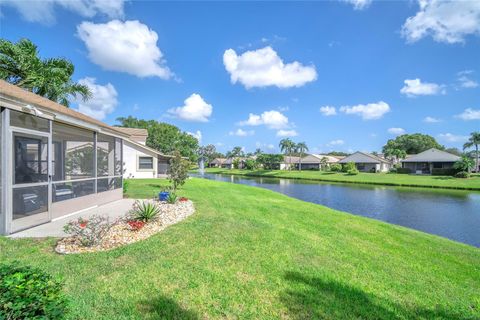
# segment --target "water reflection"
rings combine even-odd
[[[324,205],[339,210],[376,219],[438,235],[479,247],[480,247],[480,193],[467,191],[394,187],[353,184],[327,183],[292,179],[244,177],[231,175],[205,174],[204,178],[266,188],[298,199]]]

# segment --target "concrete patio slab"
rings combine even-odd
[[[63,231],[63,226],[71,220],[77,219],[80,217],[87,218],[93,215],[98,215],[107,216],[111,222],[124,215],[131,209],[135,199],[122,199],[104,205],[87,209],[55,220],[29,229],[12,234],[8,237],[15,238],[31,238],[54,237],[63,237],[67,235]]]

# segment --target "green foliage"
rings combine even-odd
[[[461,159],[456,162],[455,161],[454,168],[457,169],[459,171],[465,171],[470,172],[475,166],[475,161],[469,157],[467,156],[462,156]]]
[[[62,284],[51,277],[51,276],[39,269],[26,266],[21,266],[19,261],[8,264],[4,263],[0,264],[0,319],[63,319],[67,311],[68,300],[62,291]]]
[[[337,163],[332,163],[334,164],[331,164],[329,168],[330,170],[330,171],[334,172],[338,172],[342,171],[342,165]]]
[[[327,155],[334,156],[346,156],[350,155],[349,153],[336,151],[332,151],[328,153],[327,154]]]
[[[468,178],[470,177],[470,173],[465,171],[461,171],[455,174],[456,179],[457,178]]]
[[[236,158],[232,160],[234,161],[232,162],[234,169],[239,169],[240,165],[240,159]]]
[[[382,152],[388,157],[404,158],[408,154],[417,154],[431,148],[435,148],[441,150],[445,148],[437,142],[434,138],[428,135],[417,133],[414,134],[407,134],[401,135],[393,139],[388,140],[386,145],[382,147]]]
[[[177,202],[178,198],[178,197],[175,192],[174,194],[173,191],[171,194],[170,192],[167,198],[167,203],[171,204],[175,204]]]
[[[227,152],[226,155],[227,158],[231,158],[244,157],[245,155],[242,148],[243,147],[237,146],[232,149],[232,150]]]
[[[148,135],[146,145],[165,154],[172,154],[177,149],[183,157],[187,157],[191,162],[196,162],[198,157],[197,153],[199,146],[198,140],[194,137],[186,132],[181,131],[179,128],[173,125],[153,120],[146,120],[138,119],[129,115],[128,117],[120,117],[115,120],[120,123],[120,127],[139,128],[147,129]]]
[[[130,185],[130,181],[127,179],[123,179],[123,192],[124,194],[128,193],[129,185]]]
[[[104,237],[111,227],[111,225],[106,217],[97,215],[92,215],[87,219],[83,218],[79,218],[75,220],[69,221],[64,227],[64,232],[71,235],[79,240],[82,245],[88,247],[96,245],[101,242]]]
[[[175,192],[179,187],[183,185],[188,177],[189,163],[187,160],[183,159],[179,151],[175,151],[173,157],[170,161],[170,166],[168,174],[168,179],[172,184],[172,188]]]
[[[462,152],[457,148],[453,147],[449,148],[446,148],[445,151],[458,156],[462,156]]]
[[[203,158],[206,165],[212,161],[216,158],[217,158],[219,154],[216,150],[216,148],[214,145],[210,144],[206,146],[202,146],[198,148],[198,152],[197,154],[199,158],[199,159]]]
[[[157,218],[158,214],[160,213],[160,209],[156,203],[152,201],[136,201],[133,206],[131,210],[129,211],[129,215],[132,220],[136,220],[145,222],[149,222]]]
[[[278,170],[280,167],[280,163],[283,162],[284,157],[280,154],[262,154],[258,155],[256,160],[258,164],[259,164],[266,170]]]
[[[343,164],[342,171],[348,173],[348,171],[355,169],[356,169],[356,166],[354,162],[349,162],[345,164]]]
[[[452,168],[433,168],[431,174],[434,176],[454,176],[459,170],[460,169]]]
[[[245,169],[249,170],[253,170],[257,168],[257,162],[255,160],[251,159],[247,159],[246,161],[245,159]]]
[[[4,39],[0,39],[0,78],[10,83],[68,107],[71,99],[82,97],[84,101],[91,97],[92,93],[87,85],[76,83],[72,81],[72,76],[74,72],[74,65],[68,60],[61,58],[55,58],[41,59],[36,45],[27,39],[21,39],[16,44]]]
[[[359,170],[355,168],[353,169],[349,169],[347,172],[348,175],[357,175],[359,174]]]
[[[396,172],[399,174],[411,174],[412,172],[413,171],[409,168],[396,168]]]

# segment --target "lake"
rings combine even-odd
[[[204,173],[203,178],[260,187],[268,189],[302,200],[323,205],[335,209],[367,217],[445,237],[453,240],[480,247],[480,192],[416,188],[412,188],[317,182],[293,179],[251,177]]]

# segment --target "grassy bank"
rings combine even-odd
[[[205,172],[214,173],[240,175],[262,177],[269,177],[286,178],[333,182],[368,184],[394,186],[422,187],[433,188],[455,189],[466,190],[480,190],[480,175],[474,175],[468,179],[461,179],[447,176],[414,175],[400,174],[378,173],[360,173],[357,175],[349,175],[345,173],[341,173],[317,171],[302,171],[294,170],[290,171],[282,170],[231,170],[219,168],[207,168]]]
[[[63,279],[72,304],[71,318],[92,319],[201,319],[209,318],[279,319],[480,319],[480,249],[442,238],[333,210],[287,197],[267,190],[240,185],[191,178],[179,193],[194,200],[198,211],[195,215],[144,241],[108,252],[60,257],[52,252],[53,240],[13,240],[0,237],[0,260],[19,260],[23,263],[38,266]],[[165,181],[153,180],[130,180],[129,197],[146,198],[158,192]]]

